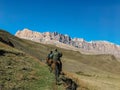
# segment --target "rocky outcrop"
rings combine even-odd
[[[82,38],[73,38],[73,40],[70,36],[61,34],[57,32],[52,32],[54,33],[48,32],[42,33],[33,31],[28,29],[23,29],[21,32],[20,30],[14,35],[20,38],[28,39],[34,41],[47,44],[53,44],[62,48],[70,49],[83,52],[83,53],[102,54],[112,54],[118,57],[120,57],[120,46],[109,42],[107,41],[94,41],[88,42],[86,41]]]
[[[69,36],[57,33],[57,32],[50,33],[50,32],[41,33],[32,31],[28,29],[23,29],[21,32],[20,30],[16,32],[18,33],[15,34],[15,36],[26,39],[32,40],[38,42],[50,44],[54,43],[55,44],[60,43],[69,44],[67,45],[71,44],[72,40]]]

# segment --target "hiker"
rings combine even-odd
[[[62,68],[62,63],[60,58],[62,57],[62,53],[58,52],[58,50],[56,48],[55,51],[53,53],[53,61],[58,63],[58,65],[59,63],[58,68],[61,74]]]
[[[50,51],[50,52],[47,57],[46,62],[48,66],[52,66],[51,65],[53,61],[53,51]]]
[[[63,53],[59,52],[59,58],[58,59],[60,63],[59,64],[59,68],[61,74],[62,72],[62,64],[61,60],[62,54]]]
[[[50,51],[50,52],[47,57],[49,59],[47,60],[53,59],[53,51]]]
[[[50,72],[52,72],[52,67],[51,66],[53,62],[53,51],[50,51],[50,52],[47,57],[46,62],[49,67]]]

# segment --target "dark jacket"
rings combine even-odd
[[[49,53],[48,55],[48,59],[53,59],[53,53]]]

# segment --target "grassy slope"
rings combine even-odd
[[[4,52],[0,54],[0,90],[53,90],[54,81],[54,77],[53,74],[50,74],[47,67],[39,62],[38,60],[28,55],[27,55],[23,52],[8,46],[0,42],[0,52]],[[63,90],[60,86],[59,89],[59,90]]]
[[[109,85],[110,84],[114,87],[115,86],[117,87],[115,88],[119,88],[119,84],[118,82],[120,78],[118,78],[118,75],[120,75],[120,64],[113,55],[84,55],[78,52],[73,51],[69,50],[64,50],[66,49],[57,48],[63,53],[63,59],[62,57],[63,64],[63,68],[64,70],[76,73],[81,77],[79,78],[86,82],[93,85],[94,86],[95,84],[95,87],[99,87],[98,90],[101,90],[100,88],[108,87],[109,90],[110,88]],[[56,47],[52,45],[46,45],[38,43],[37,43],[27,40],[20,39],[16,37],[14,37],[10,35],[9,34],[2,31],[0,34],[1,34],[4,36],[8,36],[10,38],[5,40],[9,40],[13,43],[14,47],[27,53],[39,59],[40,60],[45,59],[47,54],[50,50],[52,50],[58,47]],[[114,80],[114,84],[109,83],[111,82],[112,79],[112,77]],[[98,84],[94,82],[97,80],[98,81]],[[111,89],[112,90],[120,90],[118,89]],[[102,84],[101,87],[100,87],[100,83]],[[107,90],[107,89],[101,89],[103,90]],[[2,34],[6,34],[7,35],[4,35]],[[93,90],[92,88],[91,90]],[[97,76],[97,79],[96,78]],[[102,79],[103,78],[105,79]],[[109,82],[106,82],[107,81]]]

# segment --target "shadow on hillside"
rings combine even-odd
[[[24,56],[24,54],[22,53],[17,53],[8,51],[2,50],[0,50],[0,56],[5,56],[6,52],[7,53],[13,54],[19,56]]]
[[[1,37],[0,36],[0,41],[12,47],[14,47],[13,43],[9,40],[5,40]]]
[[[64,76],[62,77],[61,78],[61,79],[64,83],[63,84],[65,88],[65,90],[77,90],[77,89],[79,85],[74,81],[70,78]]]
[[[7,53],[3,50],[0,50],[0,56],[4,56],[4,54]]]

